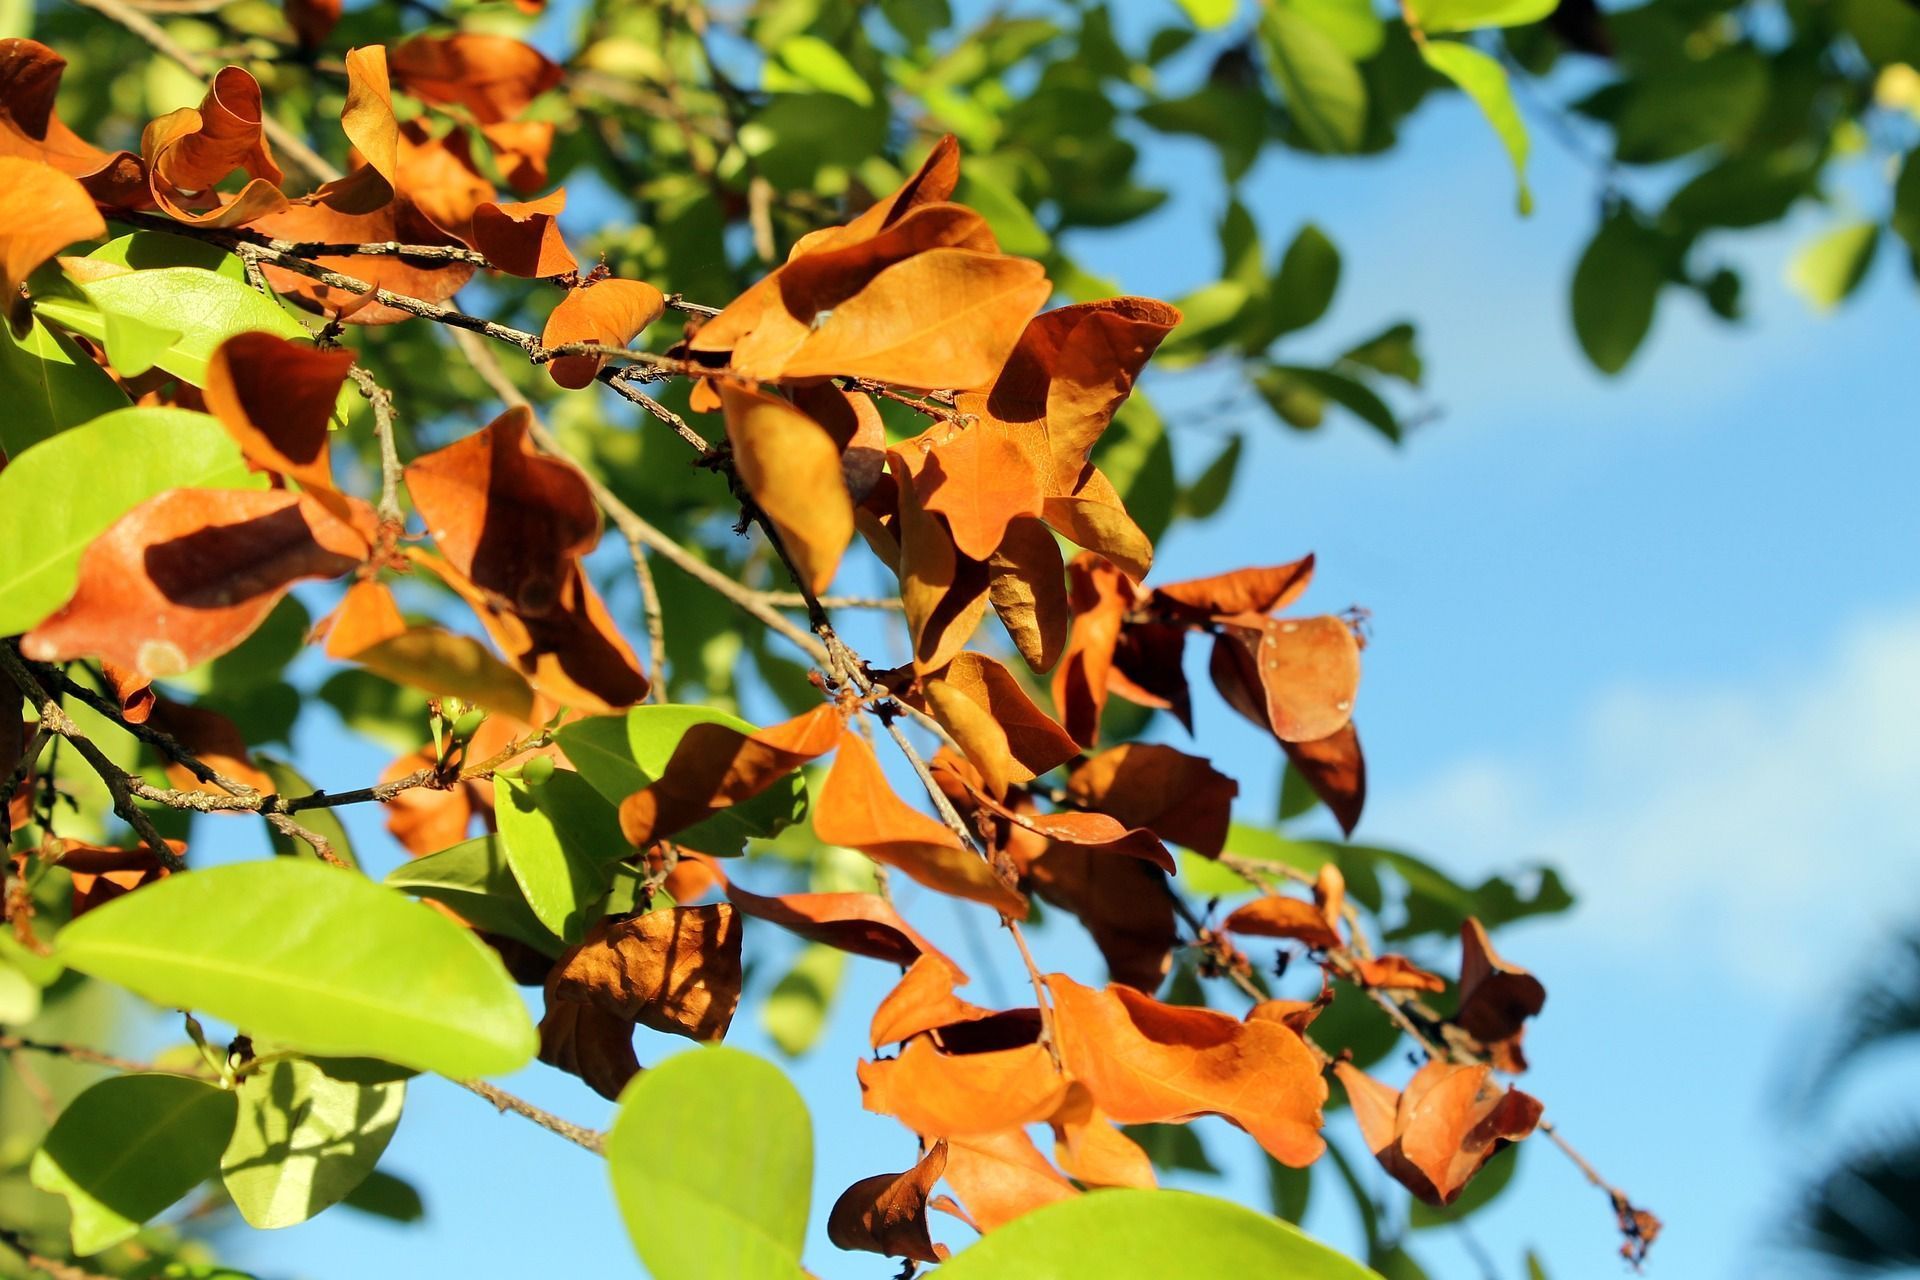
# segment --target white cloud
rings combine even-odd
[[[1518,759],[1466,759],[1405,794],[1380,796],[1376,829],[1407,833],[1460,868],[1543,858],[1562,867],[1582,897],[1579,912],[1551,930],[1560,941],[1668,963],[1678,960],[1776,991],[1783,981],[1820,982],[1833,971],[1817,961],[1838,951],[1843,960],[1920,912],[1920,630],[1920,610],[1859,620],[1795,667],[1738,683],[1706,688],[1621,687],[1602,696],[1561,748]]]

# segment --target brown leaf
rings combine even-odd
[[[579,945],[564,953],[549,976],[546,995],[550,1007],[557,1001],[588,1004],[613,1017],[697,1040],[719,1040],[725,1035],[739,1001],[741,982],[741,932],[734,907],[725,903],[694,907],[672,907],[623,918],[610,918],[595,925]]]
[[[939,1030],[961,1022],[977,1021],[994,1016],[994,1011],[973,1004],[954,995],[954,990],[965,978],[944,956],[929,952],[920,956],[876,1009],[870,1027],[871,1044],[876,1050],[885,1045],[904,1042],[923,1032]]]
[[[934,1142],[911,1170],[897,1174],[881,1174],[859,1180],[845,1190],[835,1202],[828,1217],[828,1239],[840,1249],[871,1252],[931,1263],[945,1261],[949,1249],[930,1240],[927,1212],[928,1196],[946,1169],[948,1150],[945,1139]]]
[[[962,652],[944,669],[923,681],[926,702],[932,713],[951,734],[985,778],[989,792],[1003,796],[1010,785],[1026,782],[1077,755],[1078,746],[1062,727],[1038,709],[1005,666],[979,653]]]
[[[1264,1020],[1277,1022],[1303,1037],[1319,1014],[1331,1003],[1333,996],[1331,985],[1324,985],[1320,997],[1310,1001],[1279,999],[1262,1000],[1251,1008],[1246,1015],[1247,1021]]]
[[[915,810],[894,793],[870,747],[858,734],[843,730],[835,757],[813,808],[813,830],[821,841],[853,848],[939,892],[987,905],[1018,920],[1027,916],[1026,898],[1002,882],[993,869],[942,823]]]
[[[1096,467],[1089,467],[1078,484],[1068,494],[1047,496],[1042,515],[1051,526],[1076,544],[1111,561],[1135,581],[1143,580],[1150,570],[1153,554],[1151,542],[1129,514],[1110,480]]]
[[[1346,1090],[1364,1139],[1387,1172],[1425,1202],[1436,1205],[1450,1204],[1491,1156],[1511,1142],[1526,1138],[1537,1125],[1543,1108],[1537,1100],[1516,1089],[1502,1089],[1490,1080],[1490,1067],[1433,1061],[1421,1068],[1399,1094],[1342,1061],[1334,1069]]]
[[[1171,952],[1177,941],[1174,904],[1163,873],[1138,859],[1113,859],[1066,844],[1053,844],[1027,864],[1027,883],[1043,900],[1080,918],[1106,961],[1112,981],[1150,992],[1158,989],[1169,969]]]
[[[26,38],[0,38],[0,157],[12,157],[49,166],[77,180],[94,200],[110,206],[140,208],[150,204],[144,161],[125,151],[109,154],[78,137],[59,118],[54,103],[66,60],[46,45]]]
[[[644,282],[607,278],[569,291],[549,316],[541,337],[543,346],[554,348],[581,342],[623,347],[664,312],[664,296],[653,286]],[[577,389],[590,385],[607,360],[605,356],[583,355],[558,358],[547,365],[550,378],[562,388]]]
[[[1153,1190],[1158,1184],[1151,1159],[1140,1146],[1117,1129],[1095,1103],[1086,1087],[1076,1082],[1069,1086],[1065,1099],[1049,1121],[1056,1137],[1055,1156],[1062,1169],[1079,1182],[1089,1187],[1129,1187]]]
[[[1345,945],[1339,929],[1345,897],[1344,877],[1333,863],[1325,863],[1316,875],[1313,903],[1272,894],[1262,896],[1232,912],[1223,924],[1228,931],[1244,935],[1295,939],[1315,950],[1331,950]]]
[[[69,872],[71,879],[71,916],[76,919],[87,912],[147,884],[167,877],[171,873],[145,845],[134,848],[108,847],[66,840],[54,862]],[[184,855],[186,847],[181,841],[169,840],[167,845],[175,855]]]
[[[563,70],[531,46],[509,37],[472,33],[448,35],[415,35],[394,48],[389,56],[394,77],[408,93],[434,104],[464,106],[480,124],[493,124],[516,117],[537,96],[561,82]]]
[[[564,275],[577,270],[577,261],[566,245],[557,220],[567,204],[564,187],[538,199],[525,202],[485,202],[474,208],[471,224],[474,246],[498,269],[524,278],[543,278]]]
[[[1130,827],[1103,813],[1067,811],[1040,813],[1024,795],[1008,795],[1008,800],[1028,801],[1013,808],[999,802],[985,789],[977,770],[959,771],[944,747],[934,764],[948,766],[949,776],[959,777],[970,801],[1047,843],[1079,848],[1088,852],[1133,857],[1149,863],[1170,874],[1177,869],[1171,855],[1155,834],[1142,827]]]
[[[974,559],[987,560],[999,549],[1013,520],[1041,515],[1042,499],[1039,476],[1027,455],[1008,434],[985,422],[958,431],[949,438],[931,444],[913,479],[923,509],[944,516],[958,551]]]
[[[547,184],[549,172],[549,159],[556,133],[556,125],[550,121],[504,121],[481,125],[481,131],[493,150],[496,164],[512,189],[524,195],[529,195]]]
[[[273,237],[307,243],[351,243],[397,241],[404,243],[447,245],[459,242],[408,197],[398,197],[367,213],[345,212],[317,202],[296,202],[283,211],[254,221],[251,229]],[[472,278],[476,267],[466,262],[430,262],[400,257],[322,257],[310,259],[317,265],[422,301],[441,302],[450,298]],[[360,305],[360,296],[266,262],[262,267],[270,284],[280,293],[297,297],[327,312],[352,308],[347,322],[362,325],[392,324],[412,318],[410,314],[376,302]],[[402,161],[403,180],[408,173],[410,161]]]
[[[989,599],[1019,652],[1033,670],[1041,674],[1052,670],[1066,646],[1073,616],[1065,583],[1065,568],[1054,536],[1040,519],[1025,516],[1012,519],[989,562]]]
[[[944,1052],[924,1035],[909,1042],[898,1058],[857,1063],[863,1106],[870,1111],[893,1116],[918,1134],[954,1137],[978,1135],[1046,1119],[1056,1111],[1066,1091],[1067,1079],[1059,1074],[1046,1047],[1034,1042],[976,1052]]]
[[[740,479],[773,525],[804,582],[815,592],[824,592],[831,583],[854,530],[852,504],[842,473],[839,451],[825,429],[787,401],[751,387],[728,382],[720,385],[728,433]]]
[[[1281,744],[1292,766],[1332,813],[1345,833],[1350,835],[1358,822],[1364,805],[1366,790],[1365,762],[1355,726],[1350,723],[1326,738],[1308,742],[1289,742]]]
[[[1245,614],[1267,614],[1277,611],[1298,598],[1310,583],[1315,559],[1309,555],[1300,560],[1282,565],[1247,569],[1159,586],[1151,592],[1150,603],[1158,612],[1184,622],[1201,625],[1218,617]]]
[[[260,85],[248,71],[230,65],[217,72],[198,109],[182,108],[151,122],[142,135],[142,154],[146,159],[154,202],[172,216],[196,226],[237,227],[288,207],[279,188],[285,177],[272,157],[262,128],[263,106]],[[213,189],[228,175],[239,169],[251,179],[237,196],[222,197]]]
[[[322,46],[342,16],[342,0],[283,0],[283,11],[302,48],[312,50]]]
[[[974,632],[987,607],[987,573],[984,564],[959,555],[944,521],[921,506],[913,477],[925,458],[915,450],[890,450],[887,455],[897,501],[898,568],[903,606],[914,645],[914,668],[921,672],[937,670],[951,662]]]
[[[1021,1127],[1011,1127],[997,1131],[948,1138],[949,1150],[945,1179],[965,1205],[970,1225],[985,1233],[1043,1206],[1080,1193],[1044,1158]]]
[[[1141,706],[1168,710],[1190,733],[1193,729],[1191,690],[1183,668],[1187,627],[1153,622],[1132,622],[1124,626],[1114,649],[1107,675],[1107,690]]]
[[[1119,1123],[1179,1122],[1207,1114],[1218,1114],[1250,1133],[1273,1158],[1293,1167],[1306,1167],[1326,1149],[1319,1133],[1327,1088],[1316,1062],[1298,1035],[1278,1023],[1263,1020],[1244,1022],[1211,1010],[1164,1004],[1123,985],[1096,992],[1055,973],[1046,979],[1054,1000],[1054,1019],[1066,1068],[1106,1114]]]
[[[1063,661],[1053,674],[1052,695],[1064,728],[1078,745],[1090,747],[1097,741],[1100,719],[1106,700],[1112,660],[1126,614],[1133,605],[1134,590],[1115,565],[1088,552],[1077,557],[1067,566],[1073,619]]]
[[[28,329],[29,307],[19,288],[35,269],[73,242],[105,235],[106,225],[88,192],[74,178],[35,161],[0,154],[0,291],[0,298],[16,336]]]
[[[795,405],[828,432],[840,454],[842,475],[854,503],[865,501],[885,471],[887,434],[884,421],[869,394],[844,391],[829,381],[794,387],[790,393]]]
[[[637,849],[670,837],[722,810],[752,798],[810,761],[836,747],[848,715],[838,704],[823,703],[790,720],[746,734],[718,722],[694,724],[685,731],[656,782],[622,800],[619,810],[622,832]]]
[[[832,316],[816,326],[782,367],[782,379],[836,376],[866,378],[898,386],[928,389],[978,385],[990,380],[1005,361],[1028,318],[1044,303],[1053,288],[1039,262],[967,249],[935,248],[913,255],[881,271],[863,289],[833,309]]]
[[[123,516],[83,552],[76,591],[70,601],[21,640],[22,653],[39,662],[94,656],[149,678],[177,675],[236,646],[260,624],[286,590],[299,580],[338,577],[359,565],[369,551],[364,538],[309,496],[280,491],[177,489],[158,495]]]
[[[887,901],[875,895],[860,893],[808,893],[768,896],[750,893],[736,884],[727,885],[728,900],[747,915],[770,922],[806,940],[901,966],[911,965],[919,956],[940,953],[899,916]]]
[[[1218,630],[1211,669],[1217,686],[1228,702],[1251,721],[1268,729],[1283,743],[1313,742],[1334,735],[1350,721],[1360,675],[1359,647],[1348,624],[1337,616],[1326,615],[1303,619],[1268,619],[1258,626],[1225,624]]]
[[[228,339],[212,355],[203,394],[209,412],[218,417],[252,462],[298,481],[304,488],[333,489],[328,430],[339,390],[354,361],[353,351],[323,349],[263,332],[247,332]]]
[[[1518,1042],[1527,1020],[1540,1012],[1547,996],[1543,984],[1528,971],[1503,960],[1493,948],[1484,926],[1471,916],[1462,924],[1462,954],[1459,1009],[1453,1020],[1486,1046],[1503,1046],[1501,1069],[1522,1072],[1526,1064]]]
[[[1446,989],[1446,981],[1439,976],[1420,968],[1403,956],[1395,954],[1385,954],[1376,958],[1356,960],[1356,966],[1363,985],[1376,988],[1442,992]]]
[[[1238,784],[1202,759],[1160,744],[1128,743],[1102,752],[1078,764],[1067,776],[1066,791],[1078,804],[1110,815],[1129,826],[1144,827],[1205,857],[1217,857],[1224,848]]]
[[[147,722],[152,712],[156,698],[151,686],[151,681],[137,673],[130,672],[111,663],[101,663],[101,672],[109,686],[112,697],[118,705],[121,717],[129,723],[137,724]],[[7,771],[0,771],[1,777]]]
[[[582,1079],[604,1098],[615,1101],[640,1068],[633,1045],[634,1023],[592,1005],[565,1000],[549,1000],[539,1026],[540,1043],[538,1059]]]
[[[574,574],[576,558],[592,549],[600,535],[599,513],[583,475],[570,463],[537,453],[529,435],[531,411],[524,406],[510,408],[486,427],[409,464],[405,472],[408,489],[438,548],[452,566],[497,607],[530,617],[551,613],[559,604],[563,584]]]

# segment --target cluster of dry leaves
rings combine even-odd
[[[660,777],[619,806],[626,851],[679,905],[601,920],[578,946],[525,976],[546,984],[541,1056],[611,1097],[637,1072],[636,1025],[707,1040],[724,1037],[740,997],[743,916],[905,971],[872,1019],[873,1058],[857,1067],[866,1107],[898,1118],[922,1143],[914,1168],[857,1182],[833,1210],[831,1232],[841,1245],[935,1261],[926,1212],[936,1180],[958,1197],[941,1203],[983,1231],[1086,1187],[1153,1185],[1153,1164],[1119,1126],[1223,1116],[1293,1167],[1318,1158],[1331,1069],[1383,1167],[1426,1201],[1449,1203],[1495,1149],[1532,1131],[1540,1104],[1494,1081],[1485,1062],[1435,1059],[1398,1092],[1318,1050],[1310,1026],[1327,1001],[1262,1000],[1244,1017],[1155,999],[1178,943],[1170,844],[1199,859],[1222,854],[1237,784],[1204,759],[1165,745],[1099,741],[1110,694],[1193,721],[1183,658],[1189,634],[1211,637],[1210,675],[1224,702],[1265,729],[1348,830],[1364,803],[1364,765],[1352,720],[1362,643],[1349,617],[1279,617],[1308,587],[1312,559],[1148,587],[1152,548],[1091,455],[1178,312],[1158,301],[1122,297],[1039,312],[1053,291],[1041,264],[1002,252],[983,216],[952,201],[960,157],[947,138],[900,189],[850,221],[800,239],[785,263],[709,320],[692,322],[667,356],[695,379],[693,409],[723,416],[733,472],[805,591],[825,591],[856,534],[898,577],[912,661],[835,684],[811,711],[751,734],[713,723],[688,731]],[[212,713],[155,699],[147,684],[233,649],[296,582],[346,580],[342,604],[317,628],[329,656],[491,710],[466,751],[483,760],[571,717],[620,710],[648,697],[649,679],[582,568],[602,523],[585,476],[534,446],[521,408],[405,466],[419,537],[336,485],[328,425],[352,352],[255,332],[226,342],[202,386],[141,384],[145,401],[206,408],[273,484],[260,490],[172,490],[131,511],[86,550],[73,598],[19,641],[29,659],[102,661],[130,719],[152,718],[225,774],[271,791],[238,732]],[[471,159],[482,138],[519,196],[541,189],[553,127],[516,118],[561,72],[532,48],[500,37],[455,34],[350,51],[343,128],[358,163],[348,176],[291,196],[262,129],[260,86],[240,68],[222,70],[201,105],[153,121],[135,152],[103,152],[71,134],[52,110],[62,59],[31,40],[0,41],[0,285],[18,319],[27,275],[121,210],[164,213],[183,230],[244,228],[298,243],[398,242],[471,248],[498,270],[563,284],[543,341],[625,344],[663,312],[651,285],[582,274],[557,225],[565,192],[504,202]],[[831,754],[812,808],[813,833],[940,893],[1021,921],[1034,894],[1083,923],[1110,965],[1108,987],[1036,973],[1034,1006],[991,1010],[958,995],[968,976],[874,893],[752,894],[675,835]],[[1448,984],[1399,957],[1356,956],[1337,870],[1326,868],[1310,900],[1269,893],[1226,917],[1219,935],[1293,941],[1361,990],[1435,992]],[[1455,1025],[1467,1046],[1505,1072],[1523,1069],[1519,1035],[1545,993],[1468,922]],[[414,854],[436,853],[490,822],[491,791],[445,770],[445,753],[426,747],[388,772],[443,771],[390,801],[392,833]],[[930,776],[960,822],[937,821],[895,794],[864,732],[902,702],[945,730]],[[448,299],[477,269],[469,262],[324,255],[315,259],[415,299]],[[146,851],[67,846],[76,914],[164,872]],[[466,603],[489,642],[402,616],[388,580],[424,571]],[[367,325],[408,318],[378,301],[269,265],[271,284],[334,319]],[[1027,673],[967,647],[991,608]],[[890,440],[874,396],[911,403],[929,424],[919,435]],[[584,353],[549,364],[559,386],[588,386],[605,357]],[[305,40],[324,38],[330,5],[295,5]],[[426,109],[402,122],[393,109],[396,85]],[[26,745],[0,742],[0,776]],[[1052,710],[1037,700],[1037,675],[1050,673]]]

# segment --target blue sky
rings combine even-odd
[[[1868,1102],[1798,1125],[1780,1105],[1780,1083],[1820,1033],[1822,1011],[1887,930],[1920,911],[1910,871],[1919,864],[1920,582],[1912,489],[1920,452],[1908,402],[1915,285],[1889,250],[1855,302],[1830,318],[1813,318],[1781,283],[1788,254],[1833,216],[1817,209],[1726,248],[1748,267],[1748,323],[1729,329],[1688,298],[1667,298],[1647,348],[1622,379],[1599,378],[1574,347],[1565,288],[1595,213],[1593,177],[1536,131],[1533,218],[1516,218],[1505,158],[1471,109],[1452,99],[1427,106],[1389,159],[1333,162],[1269,154],[1244,193],[1272,246],[1316,220],[1346,251],[1346,275],[1333,313],[1290,354],[1327,357],[1397,317],[1417,321],[1438,419],[1396,450],[1347,421],[1302,438],[1249,409],[1240,488],[1221,517],[1164,543],[1157,572],[1170,579],[1317,552],[1320,572],[1309,605],[1370,607],[1376,625],[1359,706],[1374,792],[1359,838],[1417,849],[1461,875],[1544,859],[1560,865],[1583,902],[1574,914],[1512,929],[1502,950],[1546,980],[1551,1000],[1529,1039],[1529,1088],[1601,1169],[1668,1221],[1649,1274],[1675,1277],[1749,1276],[1768,1262],[1769,1231],[1798,1163],[1873,1116]],[[398,1230],[340,1210],[285,1233],[227,1235],[231,1260],[267,1275],[636,1273],[598,1162],[442,1083],[421,1081],[386,1163],[427,1195],[428,1223]],[[1545,1143],[1528,1143],[1519,1183],[1472,1230],[1505,1278],[1533,1246],[1556,1278],[1621,1275],[1607,1207]],[[815,1220],[849,1180],[911,1160],[911,1142],[894,1123],[861,1113],[850,1063],[888,972],[858,960],[827,1044],[795,1067],[820,1135]],[[1081,247],[1130,291],[1174,298],[1212,277],[1221,192],[1202,149],[1162,140],[1146,156],[1151,174],[1181,194],[1149,224]],[[1269,813],[1278,752],[1213,701],[1202,700],[1202,749],[1240,767],[1246,813]],[[510,1085],[582,1122],[604,1123],[610,1108],[579,1084],[539,1068]],[[369,775],[382,761],[319,724],[302,744],[324,783]],[[1232,1193],[1263,1204],[1264,1189],[1240,1135],[1203,1127]],[[1412,1245],[1434,1276],[1480,1275],[1459,1238],[1441,1231]],[[837,1253],[818,1231],[808,1261],[825,1278],[892,1275],[885,1261]],[[1353,1225],[1327,1195],[1308,1226],[1350,1247]],[[1154,387],[1171,422],[1205,396],[1172,377]],[[1896,1065],[1881,1063],[1858,1081],[1868,1100],[1897,1096]],[[1091,972],[1083,946],[1047,938],[1041,959]],[[1204,463],[1217,438],[1176,434],[1183,469]],[[954,927],[944,903],[906,905],[938,937]],[[771,1053],[744,1012],[738,1042]],[[644,1033],[643,1059],[680,1050]]]

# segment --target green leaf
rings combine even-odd
[[[87,546],[130,509],[163,492],[180,487],[264,488],[267,478],[249,472],[239,448],[218,421],[209,415],[171,408],[128,408],[109,413],[23,450],[0,474],[0,635],[28,631],[68,600],[77,584],[79,559]]]
[[[1282,1164],[1268,1156],[1267,1166],[1270,1195],[1275,1215],[1296,1225],[1301,1222],[1311,1199],[1312,1179],[1312,1168],[1293,1168]]]
[[[612,865],[631,852],[620,828],[617,812],[579,773],[556,769],[538,782],[527,776],[496,775],[494,782],[495,814],[508,863],[529,907],[542,924],[568,943],[578,942],[597,913],[595,907],[609,889]]]
[[[363,1061],[281,1059],[244,1078],[239,1087],[239,1115],[220,1165],[225,1185],[246,1223],[261,1230],[302,1223],[346,1197],[373,1169],[384,1152],[401,1118],[406,1086],[385,1064]]]
[[[425,1206],[418,1190],[402,1178],[374,1169],[340,1202],[345,1206],[370,1215],[401,1223],[416,1222],[425,1216]]]
[[[210,1083],[177,1075],[142,1073],[113,1077],[88,1088],[66,1107],[31,1160],[30,1179],[35,1187],[66,1199],[71,1213],[70,1233],[74,1254],[87,1257],[131,1237],[145,1223],[218,1171],[220,1156],[233,1129],[238,1106],[234,1094]]]
[[[1216,1176],[1221,1171],[1213,1163],[1196,1131],[1188,1124],[1152,1123],[1126,1126],[1122,1131],[1146,1152],[1155,1167],[1164,1170],[1184,1170]]]
[[[1616,374],[1629,362],[1651,326],[1660,288],[1667,278],[1661,243],[1627,211],[1617,212],[1603,223],[1581,257],[1572,283],[1571,304],[1575,332],[1590,361],[1603,373]]]
[[[1341,356],[1338,363],[1357,365],[1374,372],[1397,378],[1413,386],[1419,386],[1423,373],[1422,362],[1416,347],[1416,331],[1411,323],[1402,322],[1391,326],[1374,337],[1355,346]]]
[[[0,415],[0,450],[15,458],[40,441],[130,404],[127,397],[104,370],[90,360],[72,339],[34,320],[26,336],[16,341],[8,326],[0,326],[0,385],[8,389],[7,412]]]
[[[1401,438],[1401,427],[1391,408],[1373,391],[1355,379],[1333,370],[1291,365],[1272,365],[1256,377],[1256,385],[1271,402],[1290,388],[1303,387],[1319,398],[1335,403],[1355,414],[1390,440],[1397,441]]]
[[[659,777],[684,733],[695,724],[718,723],[750,734],[756,727],[734,716],[701,706],[667,704],[637,707],[623,715],[586,718],[563,727],[554,735],[565,754],[591,786],[614,805]],[[797,773],[750,800],[717,813],[675,837],[676,844],[717,856],[736,856],[744,851],[747,838],[769,838],[806,815],[807,796],[804,779]]]
[[[865,108],[874,103],[873,89],[836,47],[818,36],[797,35],[784,42],[776,52],[777,63],[766,66],[764,87],[770,92],[817,90],[847,98]]]
[[[1341,270],[1341,258],[1338,248],[1315,224],[1307,223],[1296,235],[1283,256],[1272,288],[1272,330],[1275,337],[1310,326],[1324,315],[1337,291]]]
[[[109,317],[159,330],[177,331],[180,337],[154,356],[157,366],[194,385],[204,385],[209,357],[227,338],[247,331],[265,331],[289,338],[308,338],[312,335],[272,299],[239,282],[200,267],[168,267],[132,272],[79,283],[91,307],[65,298],[49,298],[36,304],[36,311],[50,321],[103,342],[110,339]]]
[[[1795,256],[1788,270],[1788,281],[1816,312],[1831,312],[1857,288],[1870,266],[1879,241],[1880,227],[1876,223],[1858,222],[1830,231],[1806,246]]]
[[[1495,59],[1460,41],[1430,41],[1420,44],[1421,54],[1428,65],[1455,83],[1477,105],[1507,151],[1516,175],[1518,207],[1523,216],[1531,213],[1532,197],[1525,177],[1530,144],[1528,133],[1515,105],[1507,73]]]
[[[1409,8],[1414,24],[1427,33],[1463,32],[1487,28],[1520,26],[1544,20],[1555,8],[1558,0],[1409,0]]]
[[[498,957],[468,931],[436,912],[361,877],[314,862],[275,859],[213,867],[167,878],[95,909],[61,930],[55,956],[69,967],[129,989],[162,1006],[203,1011],[260,1038],[315,1054],[372,1057],[457,1078],[514,1071],[532,1058],[538,1041],[525,1007]]]
[[[1285,0],[1287,7],[1305,18],[1322,31],[1342,52],[1355,61],[1371,59],[1380,49],[1385,39],[1385,25],[1368,0]]]
[[[557,957],[563,948],[561,940],[540,921],[529,906],[508,862],[503,843],[498,836],[481,836],[433,854],[403,862],[384,878],[387,886],[444,904],[479,929],[521,941],[549,956]]]
[[[801,950],[793,964],[767,995],[760,1014],[761,1026],[783,1053],[796,1057],[810,1050],[821,1035],[845,969],[846,952],[812,942]]]
[[[1193,24],[1203,30],[1213,30],[1225,25],[1232,20],[1237,6],[1237,0],[1178,0],[1179,6]]]
[[[768,1062],[733,1048],[713,1047],[681,1053],[635,1078],[625,1090],[605,1147],[615,1197],[637,1253],[655,1280],[699,1280],[720,1275],[735,1280],[797,1280],[806,1233],[813,1164],[811,1127],[803,1099],[784,1074]]]
[[[1367,92],[1356,65],[1333,39],[1307,18],[1276,4],[1263,8],[1259,32],[1269,71],[1281,88],[1296,128],[1311,146],[1323,152],[1351,152],[1358,148],[1367,120]]]
[[[89,259],[137,270],[171,267],[190,267],[204,269],[243,285],[246,281],[245,265],[237,256],[207,242],[165,232],[141,230],[114,238],[87,255]]]
[[[1231,491],[1244,446],[1244,437],[1236,433],[1202,472],[1180,493],[1179,512],[1190,518],[1203,519],[1216,514],[1224,504]]]
[[[997,1229],[941,1267],[943,1280],[1060,1280],[1064,1277],[1136,1276],[1283,1276],[1290,1280],[1366,1280],[1376,1274],[1285,1223],[1224,1200],[1180,1191],[1101,1190],[1047,1205]]]
[[[346,828],[332,808],[323,807],[301,811],[292,816],[300,824],[326,840],[337,858],[349,866],[357,869],[359,864]],[[255,752],[255,761],[273,782],[276,789],[283,796],[306,795],[316,788],[289,763]],[[275,853],[280,856],[317,858],[312,846],[270,828],[270,837]]]

